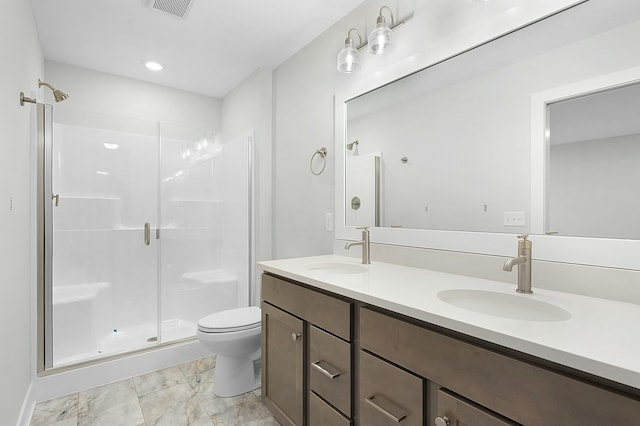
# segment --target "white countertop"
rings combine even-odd
[[[515,292],[515,285],[494,281],[379,262],[363,265],[368,270],[361,273],[338,273],[313,267],[329,263],[360,265],[359,259],[332,255],[257,262],[260,269],[316,287],[452,330],[636,388],[640,390],[640,305],[552,291],[533,287],[534,294],[522,295]],[[560,321],[538,321],[518,320],[474,312],[453,306],[439,299],[436,293],[449,289],[487,290],[546,302],[570,312],[571,318]]]

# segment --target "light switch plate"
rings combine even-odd
[[[325,213],[325,231],[329,232],[334,230],[334,226],[333,213]]]

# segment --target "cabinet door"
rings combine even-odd
[[[360,424],[370,426],[396,425],[400,423],[405,426],[423,425],[423,407],[424,403],[423,392],[423,380],[382,360],[367,353],[360,351],[360,373],[359,377],[360,385],[359,405],[360,409]]]
[[[269,304],[262,302],[262,388],[263,402],[270,410],[278,422],[284,425],[303,425],[304,405],[303,400],[304,392],[303,388],[304,348],[303,321]]]
[[[437,399],[437,416],[435,425],[466,426],[515,426],[517,424],[466,400],[444,389],[439,389]]]

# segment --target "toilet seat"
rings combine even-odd
[[[198,325],[198,331],[206,333],[228,333],[253,329],[261,327],[261,311],[258,307],[252,306],[222,311],[207,316],[199,320]]]

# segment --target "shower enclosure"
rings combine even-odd
[[[39,309],[40,371],[121,354],[195,337],[198,319],[213,312],[249,305],[252,276],[252,137],[248,135],[223,143],[206,130],[111,116],[57,107],[55,118],[51,106],[38,104],[37,109],[39,165]]]

